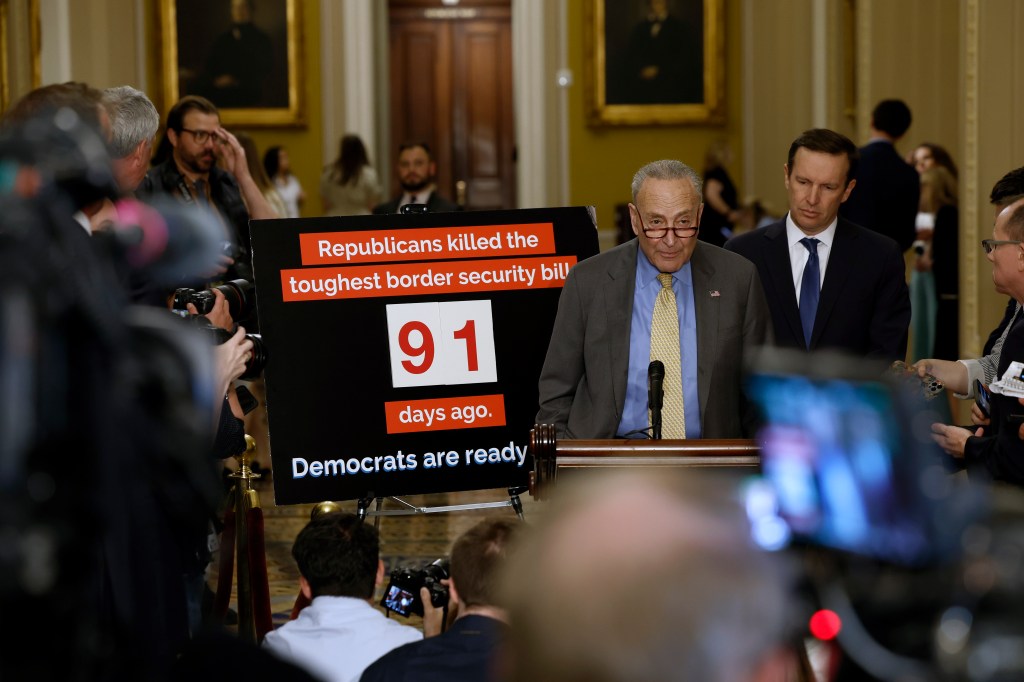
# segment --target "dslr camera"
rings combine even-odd
[[[390,580],[380,604],[386,609],[405,617],[415,614],[422,617],[425,613],[419,590],[423,587],[428,588],[431,604],[435,609],[447,606],[449,599],[449,589],[440,581],[450,577],[450,561],[446,558],[440,558],[420,569],[401,567],[394,569],[390,575]]]
[[[235,279],[218,286],[199,291],[189,288],[179,288],[175,290],[172,308],[177,311],[186,311],[189,303],[193,304],[200,315],[206,315],[212,311],[216,302],[215,291],[220,291],[227,301],[232,319],[237,320],[242,319],[248,314],[252,307],[253,285],[249,281],[242,279]]]
[[[175,312],[187,315],[187,304],[192,303],[196,308],[199,315],[192,318],[197,328],[201,329],[213,336],[214,345],[220,345],[231,339],[234,333],[215,326],[202,316],[212,311],[216,301],[214,290],[220,291],[227,299],[232,320],[242,319],[249,314],[253,303],[253,286],[248,280],[236,279],[206,290],[197,290],[189,288],[178,288],[174,294],[172,308]],[[266,366],[267,352],[260,334],[246,334],[246,338],[253,342],[252,352],[247,362],[245,371],[240,378],[245,381],[257,378]]]

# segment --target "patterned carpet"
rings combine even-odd
[[[420,567],[447,554],[455,537],[488,516],[514,515],[510,507],[494,509],[481,509],[402,516],[379,516],[379,529],[381,537],[381,553],[387,572],[398,566]],[[270,598],[275,627],[288,620],[299,589],[298,572],[290,553],[294,538],[310,518],[313,504],[278,506],[274,504],[273,485],[270,480],[259,480],[256,484],[265,520],[265,538]],[[509,501],[506,489],[495,489],[454,493],[403,497],[404,501],[417,507],[430,507],[465,504],[476,504]],[[526,520],[539,512],[539,505],[525,493],[522,498]],[[217,559],[215,555],[208,583],[215,591]],[[383,502],[383,510],[402,509],[401,505],[389,499]],[[356,502],[340,502],[343,511],[356,512]],[[231,608],[236,608],[237,585],[233,585]],[[419,627],[419,617],[408,618],[408,624]],[[381,594],[377,593],[375,601],[379,601]]]

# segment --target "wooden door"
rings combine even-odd
[[[464,0],[456,7],[444,7],[436,0],[391,0],[390,5],[390,109],[391,159],[397,159],[397,148],[403,141],[422,140],[431,144],[438,164],[437,179],[439,193],[453,200],[463,199],[466,209],[515,208],[515,158],[511,58],[511,14],[509,0]],[[398,193],[397,179],[392,179],[394,193]]]

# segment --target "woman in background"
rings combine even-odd
[[[951,156],[944,148],[939,145],[931,143],[923,143],[912,151],[910,163],[914,165],[919,174],[923,174],[927,170],[935,166],[940,166],[946,168],[952,175],[954,179],[958,179],[958,170]]]
[[[957,252],[956,166],[948,152],[938,144],[922,143],[915,148],[908,158],[920,175],[921,189],[917,219],[917,237],[914,243],[915,263],[910,279],[910,291],[912,303],[912,341],[911,360],[933,357],[957,359],[937,354],[943,346],[948,352],[950,343],[954,349],[958,347],[958,329],[948,329],[949,310],[943,313],[944,327],[939,327],[938,310],[942,296],[952,296],[955,308],[958,292],[955,257]],[[938,293],[939,273],[934,272],[935,256],[933,238],[940,238],[939,250],[943,260],[939,267],[943,277],[948,277],[949,261],[944,257],[953,252],[953,282],[944,281],[945,294]],[[942,226],[938,224],[940,211],[942,215]],[[943,229],[943,234],[938,237],[938,227]],[[954,311],[954,321],[958,321],[958,314]],[[953,241],[948,241],[951,232]]]
[[[945,167],[936,164],[921,175],[921,196],[922,206],[934,214],[934,227],[929,250],[925,253],[933,275],[936,300],[934,347],[931,357],[952,360],[959,358],[959,297],[958,238],[958,190],[956,177]]]
[[[285,207],[285,217],[296,218],[300,217],[300,209],[305,200],[305,194],[299,181],[291,171],[288,151],[282,146],[273,146],[268,149],[263,158],[263,164],[267,175],[272,182]]]
[[[698,238],[717,246],[722,246],[732,236],[734,225],[744,220],[744,215],[739,206],[737,190],[725,166],[732,161],[732,152],[727,141],[719,140],[711,145],[706,152],[704,174],[704,206]]]
[[[257,147],[254,141],[248,134],[239,132],[235,135],[245,152],[247,166],[254,181],[278,217],[286,217],[286,212],[285,204],[276,190],[259,161],[260,157]]]
[[[361,215],[370,214],[373,207],[379,202],[381,193],[377,175],[371,165],[363,141],[356,135],[349,134],[341,138],[338,158],[324,169],[320,183],[320,190],[325,215],[330,216]]]

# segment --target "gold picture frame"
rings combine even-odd
[[[724,0],[587,0],[585,81],[589,123],[594,126],[717,124],[724,123]],[[651,13],[655,5],[664,5],[668,12],[659,16]]]
[[[204,95],[218,107],[222,123],[229,126],[264,127],[301,127],[306,125],[302,0],[264,0],[246,3],[251,13],[250,22],[238,23],[230,0],[160,0],[160,21],[164,108],[168,109],[183,96],[193,94]]]
[[[41,86],[41,33],[39,0],[0,0],[0,112],[5,111],[17,100],[31,90]]]

